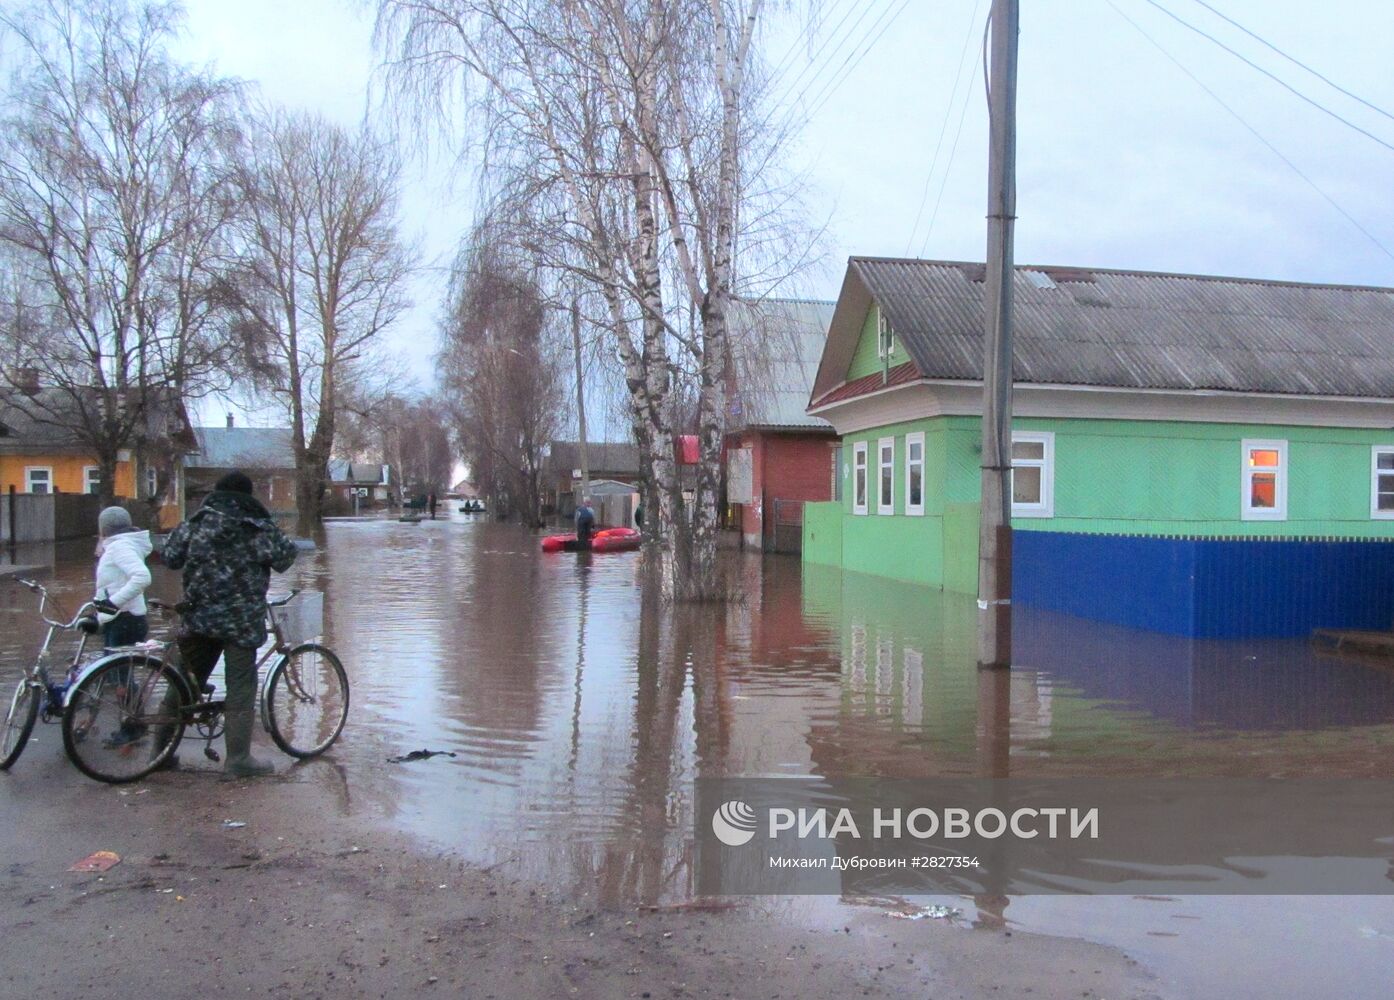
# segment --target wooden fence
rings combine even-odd
[[[97,532],[97,518],[101,508],[99,496],[94,495],[72,494],[36,494],[9,492],[0,495],[0,543],[19,544],[34,542],[61,541],[95,536]]]

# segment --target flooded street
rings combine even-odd
[[[1025,611],[1016,620],[1016,670],[980,676],[974,665],[974,605],[970,599],[798,564],[796,559],[729,554],[742,598],[730,605],[663,612],[640,596],[637,555],[542,555],[530,533],[457,514],[436,522],[341,521],[272,588],[309,587],[326,593],[326,642],[341,654],[353,682],[353,706],[345,735],[314,780],[334,783],[341,808],[560,892],[611,907],[679,902],[692,894],[692,781],[718,775],[1031,776],[1387,776],[1394,737],[1394,669],[1318,657],[1303,641],[1195,642]],[[1120,947],[1185,996],[1377,996],[1394,973],[1394,900],[1378,897],[1192,897],[1172,899],[1034,896],[976,913],[972,899],[930,899],[963,907],[971,920],[1081,938]],[[0,620],[0,660],[7,681],[36,644],[30,596],[7,583]],[[793,922],[838,923],[849,902],[807,897],[753,902]],[[47,768],[55,781],[84,782],[74,769],[54,766],[62,747],[51,725],[15,769]],[[53,578],[72,602],[86,597],[91,567],[80,550],[62,554]],[[455,754],[395,765],[386,760],[420,748]],[[174,598],[178,582],[158,568],[152,594]],[[1342,955],[1335,969],[1320,956]]]

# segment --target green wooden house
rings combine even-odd
[[[1013,444],[1014,591],[1018,602],[1169,632],[1193,635],[1301,634],[1317,626],[1390,628],[1394,609],[1394,414],[1394,289],[1079,268],[1018,267],[1015,277],[1015,370]],[[832,423],[842,442],[833,459],[837,499],[805,509],[804,560],[972,594],[976,590],[984,266],[972,263],[853,257],[848,267],[807,411]]]

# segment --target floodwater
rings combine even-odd
[[[982,675],[975,669],[973,600],[775,558],[730,553],[727,567],[741,597],[729,604],[664,611],[642,597],[637,554],[542,555],[535,535],[454,513],[436,522],[344,521],[328,523],[322,545],[275,585],[325,591],[326,641],[340,653],[352,678],[354,711],[333,759],[344,807],[563,892],[618,905],[683,900],[692,890],[692,780],[719,775],[898,776],[1387,776],[1394,737],[1394,668],[1320,657],[1302,641],[1189,641],[1019,609],[1016,626],[1016,669]],[[974,900],[944,898],[978,923],[1083,937],[1122,947],[1185,996],[1381,996],[1394,970],[1394,899],[1379,897],[1036,897],[975,911]],[[29,594],[6,584],[0,604],[0,672],[9,677],[36,644]],[[56,563],[57,589],[80,601],[91,578],[89,545],[32,558]],[[757,903],[790,920],[835,921],[840,901],[812,898]],[[386,760],[419,748],[455,753],[403,765]],[[153,593],[174,598],[178,582],[161,569]]]

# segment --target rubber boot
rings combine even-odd
[[[272,764],[253,757],[250,752],[254,717],[253,710],[225,710],[225,743],[228,756],[224,764],[224,774],[230,777],[253,777],[266,775],[275,771]]]

